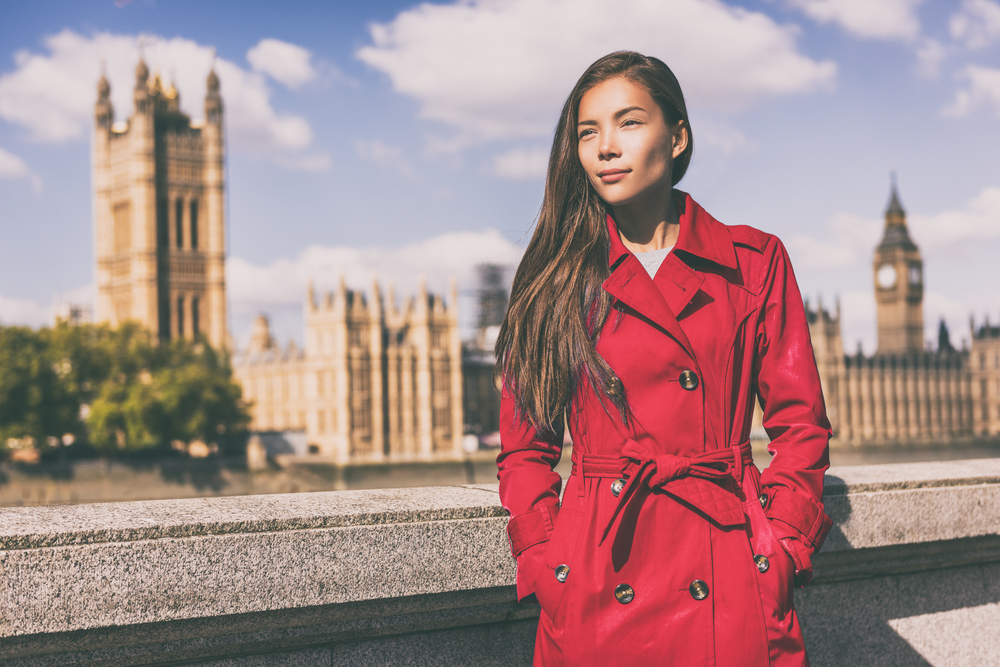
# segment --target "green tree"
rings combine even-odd
[[[222,434],[239,433],[247,427],[249,416],[225,356],[203,342],[176,341],[157,344],[146,330],[131,324],[113,330],[106,326],[60,324],[36,331],[18,327],[0,327],[0,434],[3,438],[31,436],[41,443],[68,432],[104,452],[167,450],[174,439],[188,442],[199,439],[211,444]]]
[[[52,356],[45,335],[25,327],[0,327],[0,442],[5,443],[8,438],[22,439],[29,436],[43,446],[50,437],[58,437],[67,432],[79,431],[78,404],[63,379],[70,371],[71,365]]]

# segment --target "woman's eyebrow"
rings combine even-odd
[[[614,113],[615,120],[619,119],[623,116],[633,111],[640,111],[647,112],[644,108],[636,105],[624,108]],[[597,125],[596,120],[582,120],[578,122],[578,126],[583,125]]]
[[[622,109],[618,111],[614,114],[614,118],[617,120],[628,113],[636,110],[645,112],[646,110],[640,106],[634,105],[636,106],[627,107]]]

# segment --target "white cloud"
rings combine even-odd
[[[420,275],[425,277],[430,291],[449,298],[449,280],[454,277],[465,294],[478,283],[474,268],[481,263],[496,263],[509,267],[511,276],[524,251],[506,240],[496,230],[489,229],[479,232],[453,232],[394,248],[374,246],[362,248],[312,246],[293,259],[281,258],[264,267],[233,256],[227,260],[227,287],[238,341],[257,313],[284,314],[289,325],[283,333],[287,335],[301,335],[301,314],[308,284],[312,280],[320,291],[336,288],[342,275],[348,287],[370,293],[373,277],[377,275],[384,293],[392,282],[399,304],[417,292]],[[460,305],[460,316],[467,326],[471,321],[474,300],[466,299]]]
[[[298,155],[279,155],[274,158],[276,162],[287,169],[294,171],[312,172],[327,171],[330,167],[332,163],[331,159],[328,153],[324,152]]]
[[[87,137],[90,126],[102,59],[106,64],[107,75],[112,87],[112,100],[118,120],[131,115],[135,68],[139,55],[137,36],[100,33],[84,36],[68,29],[44,39],[48,54],[38,54],[23,50],[15,53],[15,69],[0,75],[0,117],[27,128],[36,140],[58,142]],[[235,149],[261,153],[278,153],[302,149],[310,145],[313,132],[303,117],[276,112],[271,103],[271,93],[262,74],[247,70],[227,60],[216,59],[215,68],[220,79],[229,139]],[[141,35],[143,56],[154,74],[159,71],[166,81],[172,80],[180,92],[181,108],[195,119],[202,118],[206,78],[213,62],[213,48],[179,37],[168,39],[154,35]]]
[[[960,11],[950,17],[949,25],[951,36],[957,40],[964,42],[967,47],[973,49],[983,48],[1000,39],[1000,4],[992,0],[965,0]]]
[[[316,78],[316,72],[311,63],[311,53],[305,48],[275,39],[268,38],[262,40],[247,52],[247,59],[255,71],[261,72],[290,88],[295,89]]]
[[[914,39],[920,34],[920,24],[915,9],[923,0],[788,0],[788,4],[794,6],[819,23],[837,23],[854,36],[871,39]]]
[[[30,172],[27,165],[22,158],[7,151],[0,146],[0,179],[16,179],[28,176]]]
[[[358,156],[364,160],[378,165],[388,171],[394,171],[409,179],[415,178],[415,172],[400,148],[386,144],[378,140],[365,141],[359,140],[354,143]]]
[[[516,180],[527,180],[544,178],[547,172],[549,153],[546,149],[514,149],[499,155],[495,156],[489,168],[490,173],[505,179]]]
[[[754,153],[757,149],[757,144],[744,135],[740,130],[728,123],[713,117],[696,117],[692,122],[696,144],[700,146],[709,146],[719,149],[724,155],[729,156],[738,153]]]
[[[843,213],[833,216],[829,221],[824,239],[803,235],[792,237],[788,240],[787,245],[794,265],[800,269],[813,270],[834,270],[848,268],[870,258],[872,250],[877,244],[885,224],[877,219]]]
[[[28,180],[31,184],[33,189],[36,193],[41,193],[43,189],[41,180],[38,175],[31,171],[23,159],[18,156],[11,153],[0,147],[0,180],[5,179],[15,180],[23,178]]]
[[[931,251],[935,248],[958,243],[983,241],[1000,238],[1000,187],[986,187],[977,195],[968,201],[963,208],[943,212],[930,216],[913,215],[907,222],[918,245]]]
[[[966,243],[1000,239],[1000,187],[986,187],[961,208],[945,211],[932,215],[909,215],[907,223],[911,237],[926,256],[940,255]],[[823,236],[798,235],[790,238],[787,243],[794,265],[800,269],[821,270],[847,269],[869,261],[884,232],[884,220],[842,213],[832,216]]]
[[[21,326],[40,327],[50,324],[51,316],[51,309],[28,300],[0,296],[0,325],[8,326],[17,325]]]
[[[855,354],[860,343],[864,352],[870,355],[875,352],[877,344],[877,308],[874,291],[850,290],[840,295],[841,311],[841,332],[843,348],[846,354]]]
[[[718,0],[637,0],[609,3],[602,0],[467,0],[447,5],[425,3],[399,14],[391,23],[371,26],[372,45],[357,50],[356,57],[389,76],[396,90],[419,101],[422,117],[443,122],[457,130],[463,142],[550,135],[562,102],[587,65],[613,50],[628,48],[662,58],[677,73],[691,107],[719,111],[734,111],[766,97],[832,89],[837,69],[832,61],[817,62],[797,51],[795,27],[779,25],[762,13],[731,7]]]
[[[936,79],[940,72],[940,66],[947,55],[948,51],[944,45],[937,41],[932,39],[924,39],[917,51],[917,64],[916,71],[919,76],[928,79]]]
[[[966,81],[967,86],[957,91],[955,98],[952,103],[942,110],[943,115],[953,117],[962,117],[966,116],[979,107],[992,107],[1000,117],[1000,69],[979,66],[970,64],[966,66],[955,75],[957,79]]]

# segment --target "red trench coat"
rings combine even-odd
[[[807,665],[801,630],[792,605],[792,584],[809,581],[812,556],[831,527],[822,505],[823,476],[828,466],[829,427],[802,302],[785,249],[777,238],[749,227],[721,225],[683,192],[674,191],[681,215],[678,242],[653,279],[621,242],[614,221],[609,217],[611,275],[603,286],[616,300],[596,348],[618,376],[634,416],[629,427],[586,386],[579,390],[566,416],[573,443],[573,468],[560,504],[561,477],[552,470],[561,456],[561,442],[547,441],[515,413],[513,397],[503,393],[500,420],[502,448],[498,460],[501,502],[511,515],[507,531],[517,564],[517,594],[520,602],[534,594],[541,606],[534,658],[535,665],[658,665],[736,667]],[[755,396],[759,395],[773,459],[763,474],[753,465],[748,442]]]

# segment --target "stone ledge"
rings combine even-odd
[[[499,504],[496,484],[355,491],[321,492],[277,495],[234,496],[210,498],[8,508],[0,508],[0,551],[61,546],[193,537],[211,535],[260,533],[353,526],[496,517],[506,517],[507,513]]]
[[[814,559],[814,574],[812,585],[824,585],[846,581],[933,570],[996,562],[1000,562],[1000,535],[987,535],[980,537],[925,543],[898,545],[883,547],[856,549],[818,553]]]
[[[504,518],[487,518],[195,537],[54,547],[0,552],[0,570],[7,584],[0,591],[0,637],[42,633],[59,633],[85,629],[396,598],[453,591],[468,591],[512,584],[516,569],[507,544]]]
[[[59,667],[73,665],[114,665],[123,667],[307,649],[337,643],[367,641],[380,638],[478,625],[507,623],[536,619],[539,612],[538,605],[517,605],[513,585],[470,592],[437,594],[297,609],[105,628],[94,630],[7,638],[3,641],[0,653],[4,666]]]
[[[889,464],[831,467],[825,479],[824,492],[826,497],[851,493],[988,484],[1000,484],[1000,458],[992,459],[978,459],[924,463]]]
[[[353,655],[437,637],[496,637],[499,632],[515,633],[517,646],[528,646],[537,606],[518,606],[514,600],[514,566],[505,536],[506,512],[500,507],[496,485],[482,485],[5,509],[0,516],[0,663],[17,667],[78,664],[108,667],[221,660],[218,665],[240,664],[240,656],[278,652],[290,656]],[[802,601],[827,599],[827,591],[855,585],[860,580],[923,576],[945,583],[971,568],[997,568],[1000,557],[1000,460],[832,468],[827,481],[827,506],[835,524],[823,552],[816,557],[816,585],[802,592]],[[802,623],[818,627],[823,609],[805,604]],[[483,647],[469,646],[470,656]]]

